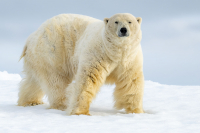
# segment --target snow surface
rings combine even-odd
[[[112,94],[115,86],[103,86],[97,97],[93,102],[90,109],[91,116],[86,116],[82,115],[78,116],[67,116],[65,111],[63,111],[52,109],[48,109],[48,104],[46,96],[44,99],[45,104],[41,105],[26,107],[16,106],[18,90],[18,84],[21,78],[18,74],[9,74],[6,72],[0,72],[0,133],[8,133],[12,132],[19,133],[33,132],[56,133],[63,133],[61,132],[70,133],[119,133],[168,133],[200,133],[200,86],[183,86],[163,85],[150,81],[145,81],[144,100],[144,106],[145,114],[125,114],[124,110],[116,111],[118,110],[113,109],[113,99]]]

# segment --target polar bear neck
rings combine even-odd
[[[136,56],[137,52],[140,47],[140,33],[132,39],[127,41],[127,40],[119,38],[117,38],[113,35],[109,33],[104,29],[102,31],[102,38],[103,42],[104,50],[107,56],[114,62],[119,63],[125,65],[130,61],[134,59]],[[112,39],[113,38],[115,39]]]
[[[108,34],[110,33],[105,32],[105,29],[102,30],[102,34],[103,46],[105,54],[109,57],[107,58],[109,58],[114,62],[118,63],[121,59],[122,55],[122,50],[120,46],[114,44],[113,40],[111,40],[112,36],[113,35]]]

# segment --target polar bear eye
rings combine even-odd
[[[130,25],[132,22],[129,22]]]
[[[117,24],[118,24],[118,21],[114,22]]]

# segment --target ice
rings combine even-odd
[[[45,96],[44,99],[45,104],[41,105],[26,107],[17,106],[18,85],[21,79],[20,75],[16,74],[10,74],[4,71],[5,72],[0,72],[0,133],[25,133],[40,132],[53,133],[57,132],[76,133],[116,133],[165,133],[200,133],[200,86],[183,86],[165,85],[150,81],[145,81],[144,98],[144,114],[126,114],[124,110],[120,110],[120,111],[113,109],[113,98],[112,94],[115,86],[103,86],[95,99],[91,105],[90,112],[92,116],[86,116],[82,115],[78,116],[67,116],[65,111],[63,111],[52,109],[48,109],[49,105]]]
[[[17,80],[17,81],[21,80],[21,78],[19,74],[8,74],[8,72],[6,71],[1,72],[0,70],[0,80]]]

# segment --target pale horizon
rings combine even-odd
[[[26,0],[19,1],[9,0],[0,2],[0,14],[1,18],[0,25],[0,72],[6,71],[9,73],[15,73],[20,74],[23,69],[23,61],[18,62],[21,53],[25,44],[27,37],[39,27],[43,22],[52,17],[59,14],[67,13],[82,14],[102,20],[107,17],[110,17],[117,13],[130,13],[137,17],[142,17],[142,24],[141,26],[143,35],[141,45],[143,50],[144,60],[144,72],[145,80],[149,80],[163,84],[176,85],[200,85],[200,63],[199,59],[200,55],[200,7],[199,9],[200,1],[195,0],[189,1],[186,0],[182,1],[174,1],[170,0],[166,1],[157,1],[159,0],[151,1],[144,0],[138,1],[125,1],[123,2],[118,0],[114,1],[69,1],[63,0],[50,2],[46,0],[42,1],[37,0],[33,1],[24,1]]]

